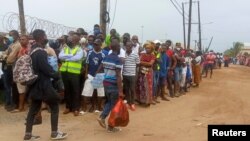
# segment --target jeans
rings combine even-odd
[[[103,119],[105,119],[109,114],[115,105],[119,97],[118,89],[117,85],[112,85],[108,86],[104,86],[106,100],[103,111],[100,116]]]
[[[157,89],[159,81],[160,72],[159,71],[155,71],[154,69],[153,85],[153,96],[155,97],[157,94]]]
[[[12,81],[11,83],[12,77],[12,73],[7,70],[4,70],[3,79],[4,87],[5,91],[4,95],[5,105],[10,105],[12,104],[11,89],[12,84],[11,86]]]
[[[182,71],[182,67],[180,66],[181,67],[176,67],[174,70],[174,80],[180,82],[181,80]]]
[[[32,130],[34,119],[38,112],[40,111],[42,103],[42,100],[32,100],[30,108],[28,113],[26,127],[26,133],[32,133]],[[59,103],[53,102],[51,103],[47,103],[50,108],[51,112],[51,131],[57,131],[58,129],[58,125],[59,109]]]
[[[135,76],[123,76],[123,87],[125,95],[125,97],[127,101],[128,104],[134,104],[135,90]]]

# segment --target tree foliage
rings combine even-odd
[[[236,57],[240,52],[244,45],[244,44],[240,42],[236,42],[235,44],[234,42],[234,46],[232,48],[228,49],[224,52],[224,55],[226,55],[230,57]]]

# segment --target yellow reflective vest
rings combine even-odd
[[[60,71],[63,72],[67,72],[75,74],[79,74],[81,73],[82,65],[82,60],[78,61],[65,61],[63,62],[61,68],[60,66]],[[65,47],[64,49],[64,53],[67,55],[71,54],[74,55],[81,49],[79,46],[76,47],[72,50],[71,51],[69,47]]]

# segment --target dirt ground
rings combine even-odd
[[[224,68],[215,70],[213,78],[203,79],[202,83],[199,88],[192,88],[190,92],[186,95],[173,99],[169,102],[162,101],[160,104],[146,108],[137,107],[136,112],[130,112],[130,122],[128,126],[122,129],[122,132],[116,133],[108,133],[97,124],[96,119],[98,115],[91,113],[89,113],[83,116],[75,117],[71,114],[67,115],[62,115],[63,106],[61,107],[59,123],[59,128],[63,131],[69,133],[67,140],[70,141],[80,140],[91,141],[144,141],[151,141],[155,140],[164,141],[207,141],[207,124],[250,124],[250,68],[239,66],[230,66],[230,68]],[[12,114],[5,111],[1,105],[0,110],[0,127],[1,131],[0,136],[0,141],[19,141],[23,138],[25,126],[24,125],[25,113]],[[41,136],[41,141],[48,141],[50,134],[50,124],[49,115],[47,112],[43,112],[43,124],[38,126],[34,126],[33,130],[33,134]]]

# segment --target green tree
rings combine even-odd
[[[240,42],[236,42],[235,44],[234,42],[234,46],[232,48],[228,49],[224,52],[224,54],[230,57],[236,57],[240,52],[244,45],[244,44]]]

